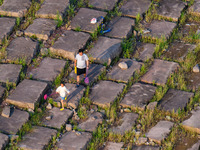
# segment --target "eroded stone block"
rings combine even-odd
[[[6,145],[8,144],[9,140],[8,136],[4,134],[0,133],[0,149],[3,150]]]
[[[91,5],[93,7],[105,10],[112,10],[117,2],[119,1],[116,0],[108,0],[110,1],[104,0],[99,0],[101,1],[97,0],[89,0],[89,5]]]
[[[121,142],[121,143],[108,142],[103,150],[121,150],[122,146],[125,144]]]

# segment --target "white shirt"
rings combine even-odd
[[[69,95],[70,92],[65,86],[61,87],[63,86],[59,86],[56,90],[56,92],[58,92],[59,93],[61,97],[66,97],[66,93],[68,93]]]
[[[86,68],[86,61],[88,61],[88,58],[86,54],[84,54],[81,56],[78,54],[77,54],[75,59],[77,60],[77,68],[84,69],[82,68]]]

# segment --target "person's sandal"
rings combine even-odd
[[[60,111],[63,111],[64,109],[65,108],[61,108]]]

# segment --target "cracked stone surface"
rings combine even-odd
[[[4,134],[0,133],[0,149],[2,149],[3,150],[6,145],[8,144],[9,140],[8,136]]]
[[[192,115],[191,117],[182,122],[183,127],[185,127],[185,128],[198,133],[199,135],[200,133],[200,114],[199,116],[200,112],[200,107],[199,107],[195,110],[193,110],[191,111]]]
[[[83,31],[87,32],[92,33],[96,30],[103,20],[104,19],[100,18],[101,16],[105,17],[107,13],[105,12],[95,10],[86,8],[82,8],[78,11],[77,15],[72,19],[70,26],[71,24],[71,28],[75,30],[75,29],[79,28]],[[92,18],[97,18],[98,22],[94,24],[90,23],[90,22]]]
[[[54,107],[53,109],[49,110],[48,114],[52,117],[51,120],[44,120],[43,123],[45,126],[52,127],[59,129],[68,121],[68,119],[72,117],[73,113],[74,112],[68,109],[64,109],[63,111],[60,111],[60,108],[58,108]]]
[[[109,22],[109,23],[107,27],[108,28],[112,29],[111,30],[111,31],[105,34],[105,36],[117,38],[127,38],[131,36],[132,34],[133,26],[135,25],[135,21],[133,19],[122,17],[117,17],[113,19]]]
[[[30,39],[31,38],[18,37],[11,41],[11,42],[7,48],[6,47],[7,55],[6,61],[10,62],[20,60],[24,60],[27,65],[29,65],[30,64],[32,59],[34,58],[38,50],[39,44],[38,42],[35,42]]]
[[[162,99],[159,101],[159,105],[163,110],[170,111],[174,110],[175,112],[178,111],[179,107],[180,109],[184,109],[186,106],[188,102],[189,104],[190,98],[194,96],[194,93],[190,92],[187,92],[174,89],[169,89]]]
[[[104,0],[99,0],[101,1],[97,0],[89,0],[89,5],[90,5],[95,8],[106,10],[112,10],[117,2],[119,1],[116,0],[108,0],[110,1]]]
[[[121,11],[123,15],[130,17],[132,17],[136,18],[136,17],[139,13],[141,17],[143,13],[144,14],[148,9],[151,3],[151,1],[149,0],[129,0],[121,7],[120,11]]]
[[[157,146],[151,146],[143,145],[141,146],[133,146],[132,150],[158,150],[161,149]]]
[[[91,114],[87,120],[78,125],[78,129],[79,128],[85,131],[94,132],[100,123],[102,123],[103,119],[103,115],[102,114],[98,112],[95,112]]]
[[[136,84],[133,84],[131,88],[130,88],[128,92],[125,96],[123,100],[121,101],[120,105],[122,105],[124,107],[139,107],[143,109],[144,109],[147,104],[153,97],[155,93],[156,89],[156,87],[151,85],[139,83],[134,83]]]
[[[69,5],[69,0],[60,0],[56,1],[50,0],[45,0],[42,4],[40,9],[36,12],[36,17],[42,18],[46,18],[57,19],[57,14],[59,13],[61,16],[62,17],[64,14],[66,10],[66,9]],[[59,18],[61,19],[63,18]]]
[[[148,71],[141,79],[142,82],[151,83],[151,84],[154,83],[158,85],[165,85],[167,81],[167,80],[171,73],[177,69],[179,65],[178,64],[178,63],[167,61],[156,59],[155,59],[152,66],[150,67]]]
[[[81,32],[77,32],[70,30],[68,30],[63,33],[63,36],[59,37],[57,41],[55,43],[50,49],[50,52],[54,54],[74,61],[75,57],[79,50],[80,49],[84,48],[86,46],[86,42],[89,40],[90,36],[88,33]],[[77,40],[74,40],[75,39]]]
[[[0,7],[0,15],[8,16],[17,17],[24,17],[26,13],[31,5],[31,0],[4,0],[3,4]]]
[[[64,70],[66,63],[66,61],[58,59],[53,59],[49,57],[47,57],[43,59],[39,66],[39,67],[32,69],[29,74],[29,78],[30,76],[34,79],[41,80],[39,81],[53,82],[59,74],[62,74],[60,73]]]
[[[137,119],[138,119],[138,114],[134,113],[123,113],[120,120],[119,121],[121,124],[115,127],[113,127],[109,130],[116,134],[120,134],[123,135],[126,133],[124,132],[130,131],[135,124]]]
[[[34,23],[30,25],[29,26],[24,32],[25,35],[30,36],[36,36],[38,39],[43,40],[47,40],[52,33],[56,28],[56,24],[55,20],[46,19],[40,18],[36,19],[32,22]]]
[[[53,136],[56,136],[57,131],[53,129],[46,128],[37,126],[34,126],[30,133],[29,133],[24,136],[22,141],[18,143],[18,147],[22,149],[29,149],[34,150],[38,149],[37,150],[41,149],[41,150],[45,148],[45,146],[47,146]]]
[[[199,16],[200,14],[200,1],[196,0],[195,0],[193,5],[189,8],[189,10],[191,14]]]
[[[29,117],[29,116],[28,112],[19,110],[17,109],[11,109],[11,114],[9,118],[4,117],[0,116],[0,131],[7,134],[16,134],[23,125],[28,121]]]
[[[19,81],[19,77],[22,67],[21,65],[9,64],[0,64],[0,73],[1,71],[0,78],[0,82],[4,83],[8,82],[17,84],[16,83]]]
[[[112,69],[107,75],[108,79],[115,81],[122,82],[123,82],[127,83],[129,79],[133,76],[136,71],[139,71],[142,65],[142,63],[140,63],[134,60],[128,59],[120,59],[120,60]],[[128,65],[128,69],[124,70],[123,70],[117,65],[122,62],[124,62]]]
[[[122,50],[121,47],[121,43],[122,41],[118,39],[112,39],[105,37],[100,36],[96,44],[94,46],[89,52],[88,55],[89,59],[95,62],[96,63],[105,64],[110,65],[111,61],[116,57],[119,56]]]
[[[170,132],[172,130],[170,130],[172,127],[174,123],[167,121],[160,121],[153,127],[152,127],[146,135],[146,137],[147,137],[152,140],[158,143],[161,143],[162,140],[167,137],[167,136]]]
[[[103,150],[121,150],[121,149],[124,144],[125,143],[119,142],[121,143],[108,142]]]
[[[3,38],[11,33],[15,24],[15,19],[14,18],[10,18],[0,17],[0,43],[1,45],[2,41]]]
[[[114,102],[115,98],[117,97],[120,92],[122,92],[123,88],[125,84],[112,82],[110,81],[100,81],[100,82],[93,87],[92,86],[92,91],[89,97],[90,99],[93,103],[102,107],[110,106],[110,103]]]
[[[48,87],[47,88],[47,83],[38,81],[30,80],[26,79],[19,83],[19,84],[13,92],[7,97],[6,102],[10,103],[11,104],[15,105],[21,108],[31,108],[33,111],[35,108],[35,104],[40,101],[42,97],[46,91]]]
[[[65,133],[62,137],[61,139],[57,144],[58,149],[63,150],[68,150],[66,149],[73,150],[71,149],[76,150],[85,150],[92,137],[92,134],[87,132],[79,132],[82,134],[78,135],[77,136],[76,132],[73,132],[72,131]]]

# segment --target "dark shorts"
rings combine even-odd
[[[81,69],[77,68],[77,75],[85,74],[86,72],[86,68]]]

